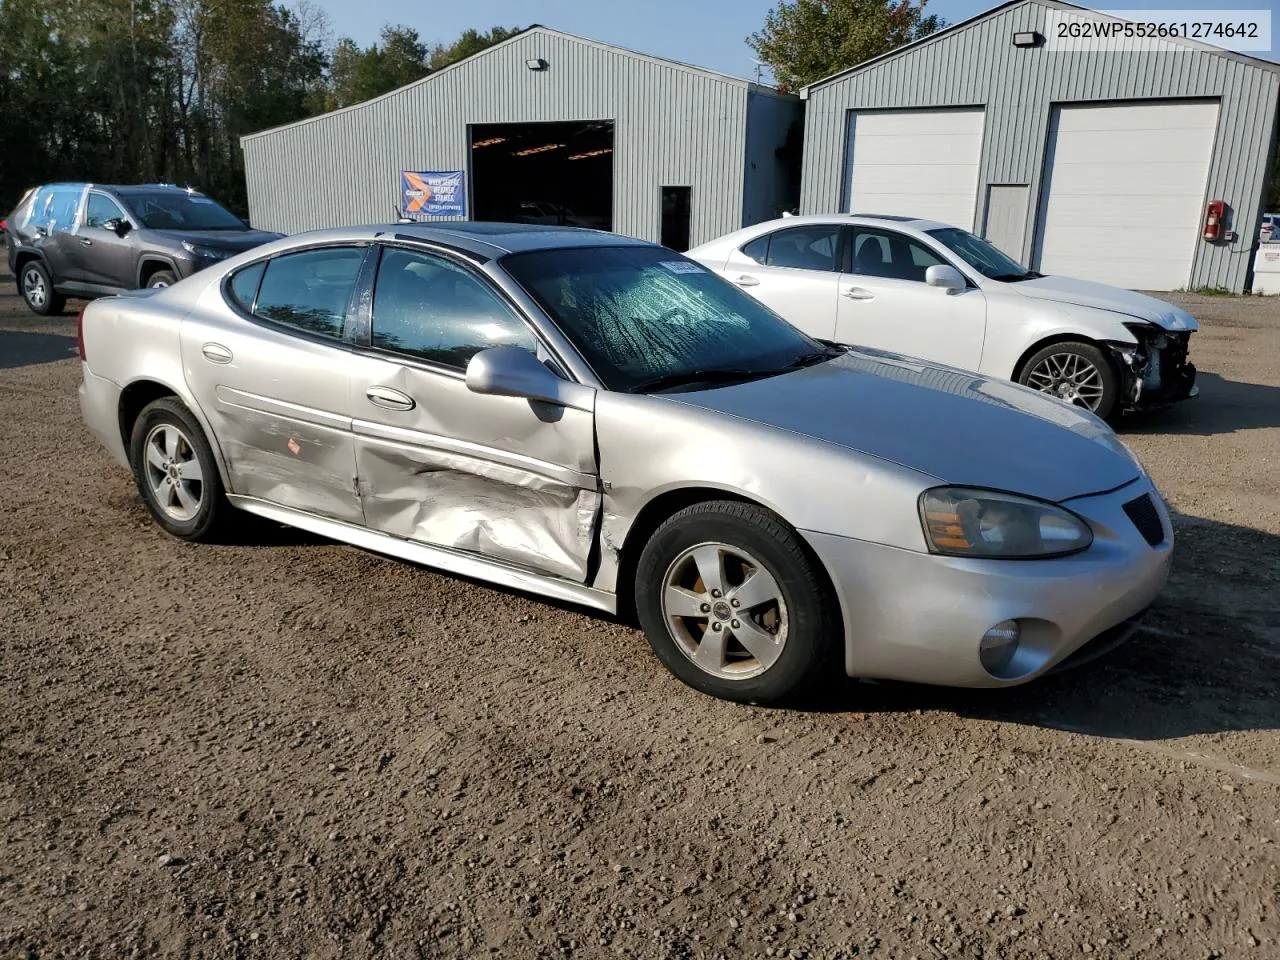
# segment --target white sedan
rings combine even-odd
[[[1195,395],[1195,368],[1188,360],[1188,341],[1199,324],[1189,313],[1169,303],[1128,290],[1029,271],[982,238],[952,225],[906,217],[838,215],[788,217],[751,226],[690,250],[686,255],[729,279],[808,334],[823,340],[875,348],[1015,381],[1085,407],[1104,418],[1130,408],[1171,403]]]

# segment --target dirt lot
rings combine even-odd
[[[0,946],[3,956],[470,957],[1062,957],[1280,957],[1280,301],[1184,298],[1205,323],[1192,351],[1203,372],[1201,399],[1124,425],[1123,432],[1180,513],[1175,578],[1142,635],[1095,669],[996,694],[850,682],[806,711],[773,711],[722,704],[684,689],[660,667],[637,632],[606,619],[432,573],[291,532],[262,528],[239,546],[193,547],[165,537],[148,521],[125,473],[98,451],[78,421],[73,316],[46,322],[26,314],[5,280],[0,316]]]

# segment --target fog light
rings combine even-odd
[[[1006,671],[1018,649],[1020,637],[1020,626],[1016,620],[1006,620],[995,625],[986,632],[981,639],[979,650],[980,661],[987,672],[995,677]]]

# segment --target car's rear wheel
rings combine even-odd
[[[1018,378],[1018,382],[1090,410],[1104,419],[1119,411],[1119,379],[1112,364],[1096,345],[1080,341],[1068,341],[1049,345],[1031,356],[1024,365]]]
[[[131,436],[130,451],[135,481],[151,515],[160,526],[174,536],[191,541],[209,540],[215,536],[230,508],[226,501],[213,453],[198,423],[187,408],[175,398],[167,397],[155,401],[145,407],[135,422]]]
[[[840,624],[830,587],[816,560],[798,535],[772,513],[758,506],[732,501],[715,501],[692,505],[671,517],[655,532],[643,550],[637,567],[635,593],[638,618],[655,653],[678,678],[696,689],[724,699],[756,703],[775,703],[799,696],[825,674],[832,675],[839,668],[831,654]]]
[[[19,271],[19,290],[25,302],[34,313],[44,316],[61,314],[65,306],[65,298],[55,291],[49,274],[43,263],[38,260],[30,260]]]
[[[150,289],[159,288],[164,288],[172,285],[178,281],[175,274],[167,270],[159,270],[152,274],[148,278],[146,286]]]

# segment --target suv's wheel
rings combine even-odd
[[[29,260],[19,271],[18,288],[24,300],[32,311],[39,315],[60,315],[65,307],[65,298],[55,291],[49,274],[43,263],[38,260]]]
[[[172,285],[178,281],[173,272],[166,270],[159,270],[150,275],[146,283],[147,288],[164,288]]]
[[[145,407],[134,424],[130,445],[131,461],[137,486],[154,520],[170,534],[187,540],[198,541],[212,539],[230,506],[225,500],[213,453],[199,425],[184,405],[174,397],[158,399]]]
[[[1068,341],[1047,346],[1030,357],[1019,373],[1018,382],[1088,409],[1104,419],[1118,412],[1119,380],[1112,364],[1098,347],[1086,342]]]
[[[834,598],[816,561],[798,535],[772,513],[757,506],[731,501],[699,503],[678,512],[658,528],[643,550],[636,571],[635,594],[638,617],[655,653],[676,676],[692,687],[721,698],[756,703],[776,702],[799,695],[824,673],[838,668],[829,654],[839,629]]]

